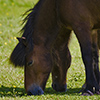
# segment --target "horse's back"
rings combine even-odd
[[[78,23],[83,23],[87,22],[85,23],[90,23],[93,28],[95,25],[98,26],[96,25],[100,26],[98,23],[100,20],[100,0],[95,0],[97,1],[93,0],[62,0],[64,1],[60,0],[58,2],[58,13],[61,20],[65,25],[66,23],[66,26],[73,28],[73,25],[76,25]]]

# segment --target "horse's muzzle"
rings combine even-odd
[[[32,88],[27,91],[27,95],[31,95],[29,96],[34,95],[40,95],[44,94],[44,91],[41,89],[42,88],[38,86],[33,89],[34,88]]]

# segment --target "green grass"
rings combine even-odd
[[[24,69],[22,68],[14,68],[14,66],[10,64],[9,63],[9,57],[12,51],[18,42],[15,37],[17,37],[21,35],[17,32],[22,28],[21,23],[22,18],[21,16],[25,11],[34,6],[34,4],[38,1],[36,0],[0,0],[0,100],[4,99],[5,100],[84,100],[99,100],[100,98],[100,96],[95,95],[91,97],[80,96],[80,94],[76,93],[82,88],[80,87],[84,84],[85,78],[84,66],[82,62],[79,46],[75,36],[73,34],[72,37],[72,41],[71,41],[69,46],[72,56],[72,63],[70,68],[68,72],[67,81],[68,87],[68,91],[63,93],[58,93],[53,90],[51,86],[52,81],[51,78],[51,74],[50,76],[47,83],[44,95],[40,96],[27,96],[25,92],[24,85]]]

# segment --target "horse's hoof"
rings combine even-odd
[[[89,90],[87,90],[87,91],[82,93],[82,96],[91,96],[95,94]]]
[[[95,94],[100,95],[100,91],[96,91]]]

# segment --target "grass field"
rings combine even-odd
[[[95,95],[90,97],[91,96],[85,97],[87,96],[80,96],[80,94],[78,94],[78,91],[82,88],[80,87],[84,84],[85,78],[84,66],[82,62],[79,46],[75,36],[73,34],[71,38],[72,38],[69,46],[72,56],[72,63],[70,68],[68,72],[67,81],[68,84],[67,85],[68,91],[63,93],[58,93],[53,90],[51,86],[52,81],[50,76],[47,82],[47,83],[44,95],[38,96],[27,96],[26,92],[25,94],[24,83],[24,69],[22,68],[14,68],[14,66],[9,63],[9,57],[12,51],[18,42],[15,38],[21,35],[17,32],[22,28],[21,24],[22,22],[22,18],[21,16],[25,11],[34,6],[34,4],[38,1],[36,0],[0,0],[0,100],[4,99],[5,100],[92,100],[99,100],[100,98],[100,96]]]

